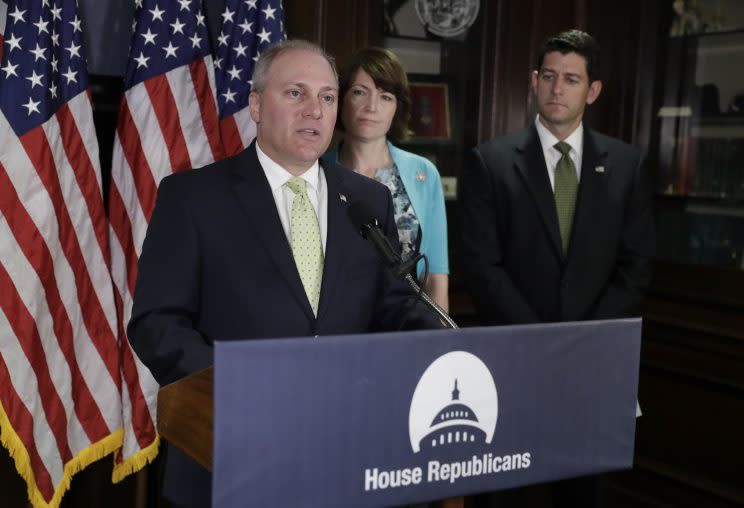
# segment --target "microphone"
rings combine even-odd
[[[418,253],[409,260],[404,262],[401,256],[393,247],[390,243],[386,235],[381,230],[378,222],[369,206],[362,202],[357,202],[350,205],[348,209],[348,214],[352,223],[362,236],[373,244],[384,262],[398,279],[403,279],[410,272],[411,272],[423,255]]]
[[[348,216],[354,226],[364,238],[368,240],[372,243],[387,266],[395,271],[402,263],[402,259],[390,243],[388,239],[382,231],[378,222],[369,206],[359,201],[350,205],[348,209]]]
[[[348,216],[352,223],[362,236],[373,244],[386,265],[391,269],[396,278],[405,280],[413,290],[417,297],[421,299],[429,309],[437,315],[448,328],[459,328],[449,315],[424,291],[420,287],[414,279],[411,272],[423,255],[419,253],[405,263],[399,253],[395,250],[382,230],[370,207],[363,202],[357,201],[348,207]]]

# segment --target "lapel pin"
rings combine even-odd
[[[423,182],[424,181],[426,177],[424,173],[422,171],[418,171],[420,172],[417,172],[416,177],[419,182]]]
[[[346,203],[347,201],[347,199],[345,195],[343,194],[339,194],[340,199],[341,201]]]
[[[604,173],[605,171],[605,167],[603,166],[596,166],[595,168],[595,172],[600,173]]]

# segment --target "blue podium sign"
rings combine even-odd
[[[213,506],[365,507],[399,505],[506,488],[631,467],[633,457],[641,320],[610,321],[288,339],[217,342],[215,347],[213,493]]]

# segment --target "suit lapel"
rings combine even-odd
[[[562,257],[562,247],[553,191],[550,182],[541,144],[535,126],[532,125],[525,130],[525,136],[523,142],[515,147],[516,153],[516,164],[534,200],[549,238],[558,257]]]
[[[324,314],[330,308],[333,294],[337,286],[338,274],[343,272],[344,267],[348,259],[348,253],[346,249],[348,243],[344,238],[342,233],[348,229],[349,220],[347,216],[348,203],[346,199],[347,193],[345,189],[339,167],[329,163],[322,163],[327,187],[327,233],[325,257],[323,275],[318,312],[318,319],[322,318]]]
[[[569,248],[569,256],[573,247],[585,252],[589,251],[582,244],[591,240],[590,235],[580,233],[591,231],[601,218],[603,206],[606,202],[607,180],[611,168],[607,167],[607,152],[605,147],[599,144],[596,138],[589,129],[585,128],[581,176],[577,197],[574,220],[572,230],[572,236]]]
[[[268,252],[270,257],[295,296],[303,307],[308,317],[315,319],[296,267],[291,248],[284,231],[269,184],[257,158],[254,141],[250,146],[234,159],[234,172],[239,178],[233,189],[246,214],[249,223],[256,233],[256,239]]]

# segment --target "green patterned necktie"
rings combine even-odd
[[[562,155],[555,168],[554,196],[555,200],[563,251],[565,255],[568,249],[575,209],[575,205],[578,188],[578,180],[575,165],[569,155],[571,148],[569,144],[561,141],[553,145]]]
[[[314,314],[317,316],[319,297],[321,285],[324,259],[318,219],[307,194],[305,180],[298,177],[293,177],[285,184],[295,195],[292,203],[290,231],[293,254],[300,277]]]

